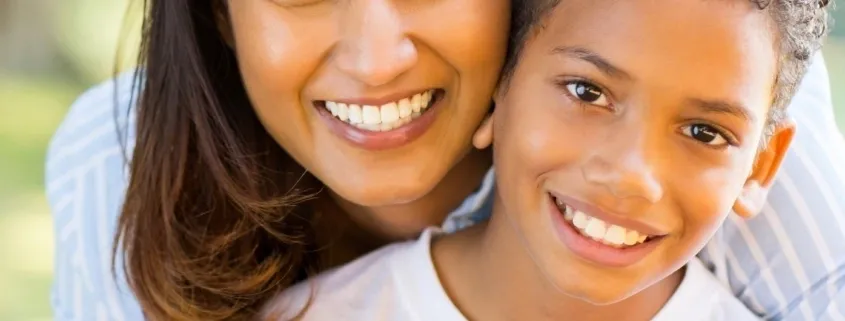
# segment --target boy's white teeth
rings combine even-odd
[[[588,215],[578,210],[573,209],[567,205],[558,203],[558,204],[564,215],[565,220],[572,223],[581,234],[584,235],[604,244],[616,247],[623,247],[635,245],[645,242],[648,236],[647,234],[638,232],[638,231],[607,223],[597,218]]]
[[[430,90],[398,101],[388,103],[380,106],[366,105],[348,104],[329,101],[325,101],[325,107],[334,116],[342,121],[363,129],[373,131],[387,131],[401,126],[420,116],[429,106],[434,94],[434,90]]]

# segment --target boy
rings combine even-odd
[[[759,1],[647,0],[529,0],[516,4],[511,58],[496,98],[496,111],[475,137],[475,147],[483,148],[495,141],[494,158],[497,188],[491,221],[452,235],[437,236],[437,231],[428,230],[415,242],[392,245],[283,293],[271,306],[289,317],[306,308],[301,316],[308,320],[751,320],[756,318],[707,272],[695,257],[731,211],[748,218],[759,211],[795,129],[785,117],[784,110],[825,31],[826,15],[822,2],[794,0]]]

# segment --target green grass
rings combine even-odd
[[[79,89],[59,81],[48,79],[28,79],[24,77],[0,78],[0,110],[0,175],[3,179],[0,189],[0,198],[13,190],[25,190],[40,189],[43,179],[43,160],[46,147],[51,135],[62,118],[67,107],[78,93]]]
[[[48,293],[52,278],[53,241],[51,220],[48,207],[43,194],[43,180],[44,154],[50,137],[79,89],[60,81],[8,76],[0,79],[0,156],[0,228],[0,290],[0,320],[30,321],[49,320],[51,316]]]
[[[24,321],[47,320],[52,316],[49,304],[49,289],[52,281],[53,253],[53,241],[51,219],[43,196],[31,190],[28,194],[20,193],[11,205],[15,208],[10,211],[4,211],[0,219],[0,258],[0,285],[4,290],[0,292],[0,320],[17,320]]]

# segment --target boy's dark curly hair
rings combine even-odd
[[[749,0],[761,10],[768,10],[772,15],[772,19],[777,28],[780,50],[778,73],[774,89],[774,95],[767,128],[767,136],[772,133],[776,125],[785,119],[785,110],[802,79],[814,54],[821,46],[822,41],[827,32],[828,19],[827,8],[830,0]],[[542,28],[542,21],[547,14],[559,4],[561,0],[516,0],[513,7],[511,36],[506,64],[503,71],[503,81],[506,85],[517,64],[520,53],[530,33],[537,27]]]

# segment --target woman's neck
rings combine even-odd
[[[317,224],[318,242],[324,245],[323,256],[328,267],[344,264],[390,242],[415,238],[425,227],[441,225],[450,212],[454,210],[472,193],[479,188],[487,172],[492,165],[490,151],[472,149],[440,182],[431,192],[416,200],[407,204],[379,207],[363,207],[349,202],[332,193],[330,197],[324,198],[320,207],[321,217]]]
[[[497,197],[493,215],[490,222],[457,234],[445,237],[435,242],[432,251],[441,282],[454,303],[469,320],[585,320],[649,320],[655,316],[676,290],[683,277],[683,273],[679,271],[627,299],[611,305],[597,306],[561,292],[549,283],[532,259],[519,235],[503,213]]]
[[[471,194],[479,188],[485,175],[492,165],[491,154],[489,150],[482,150],[472,149],[466,156],[459,161],[433,189],[425,195],[411,202],[395,205],[375,207],[365,207],[351,203],[332,193],[332,197],[343,211],[359,226],[367,233],[384,244],[396,241],[416,238],[425,227],[441,225],[447,216],[454,210]]]

